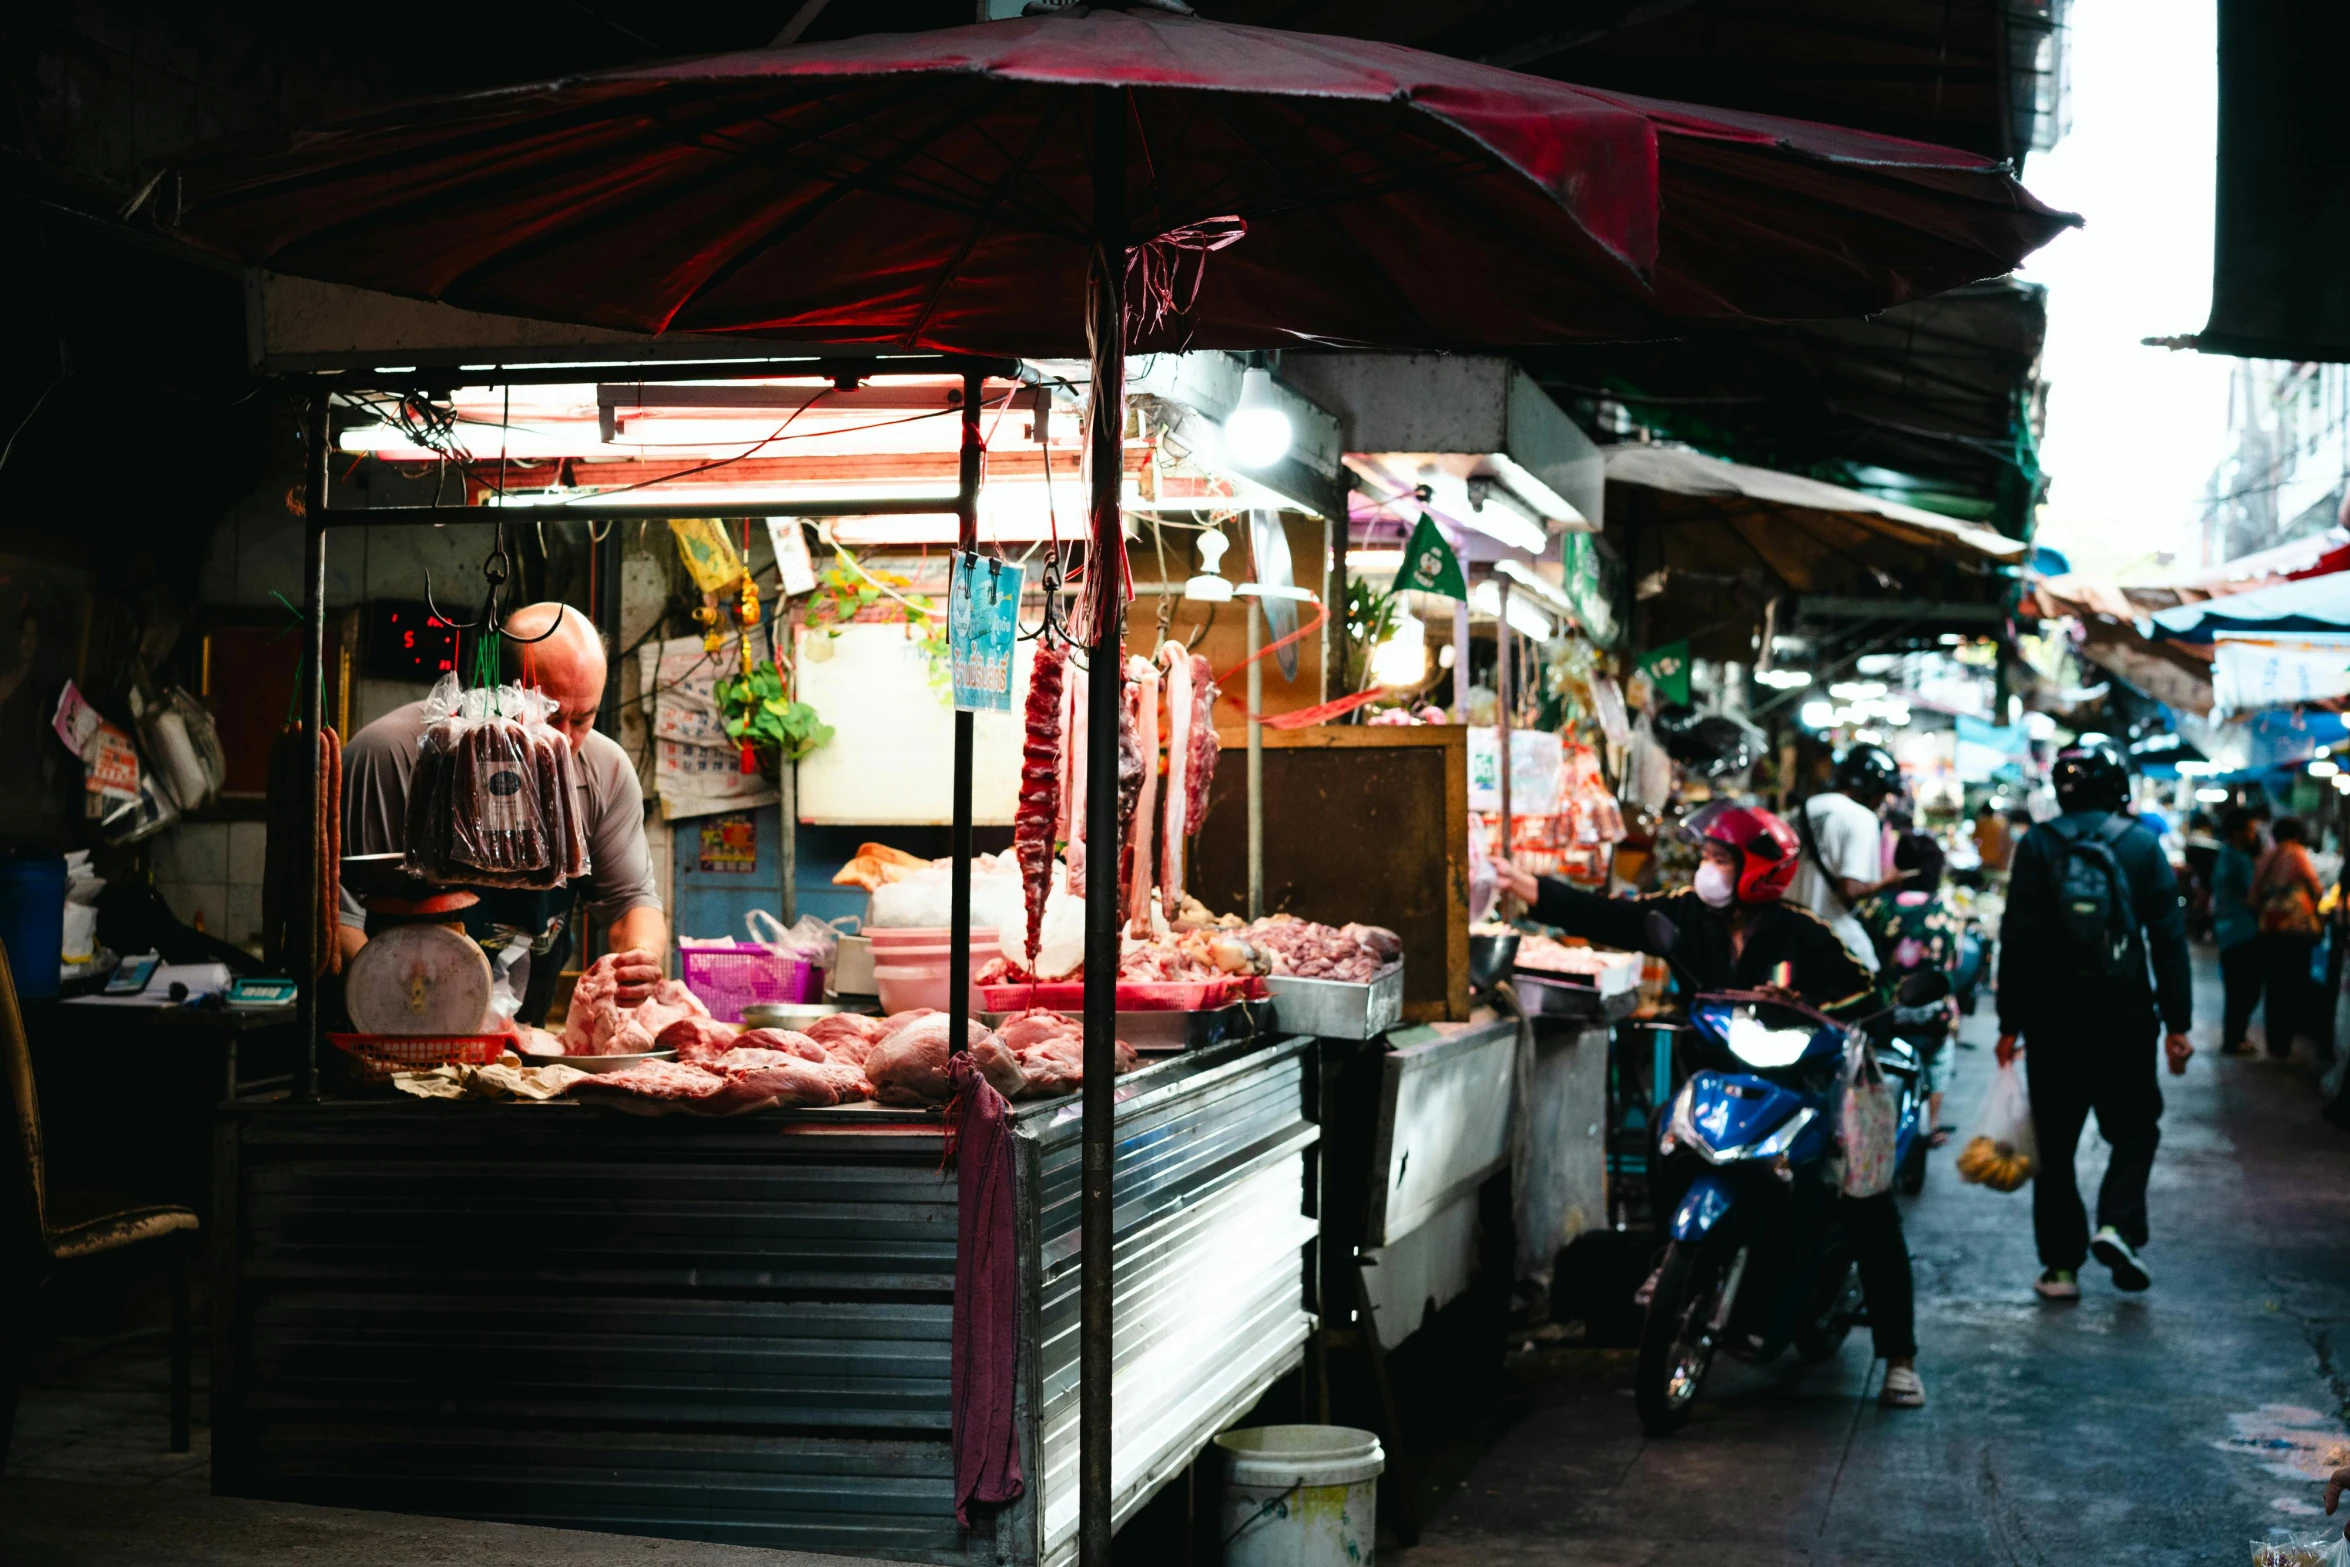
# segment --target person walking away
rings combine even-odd
[[[1617,900],[1577,889],[1562,879],[1503,867],[1503,884],[1529,906],[1532,919],[1608,945],[1668,957],[1701,990],[1787,991],[1830,1016],[1868,1013],[1878,1006],[1871,976],[1819,918],[1785,900],[1803,849],[1790,825],[1768,811],[1716,801],[1693,814],[1681,829],[1703,856],[1692,888]],[[1831,1192],[1840,1207],[1844,1235],[1860,1271],[1876,1352],[1888,1365],[1880,1402],[1893,1407],[1922,1407],[1926,1393],[1916,1369],[1913,1278],[1898,1210],[1890,1191],[1862,1199]],[[1663,947],[1649,925],[1653,913],[1665,914],[1675,934]],[[1871,812],[1870,853],[1877,852]]]
[[[1906,832],[1895,848],[1895,868],[1911,878],[1902,886],[1867,901],[1861,916],[1878,954],[1881,989],[1894,990],[1911,974],[1934,972],[1952,975],[1959,961],[1961,926],[1943,907],[1939,894],[1945,868],[1944,852],[1929,833]],[[1918,1040],[1928,1101],[1929,1146],[1944,1147],[1952,1134],[1941,1123],[1943,1100],[1954,1065],[1949,1040],[1957,1005],[1952,999],[1944,1003],[1945,1020],[1940,1034]],[[1905,1040],[1927,1031],[1904,1029]]]
[[[2318,911],[2324,889],[2306,845],[2306,827],[2297,817],[2280,817],[2271,829],[2272,845],[2254,872],[2251,902],[2257,913],[2261,972],[2266,994],[2266,1048],[2271,1060],[2289,1059],[2297,1033],[2315,1034],[2315,989],[2309,972],[2323,927]]]
[[[1901,789],[1898,765],[1882,746],[1856,743],[1836,758],[1830,789],[1811,796],[1797,808],[1794,825],[1801,847],[1801,860],[1786,898],[1812,913],[1833,930],[1854,960],[1873,975],[1878,961],[1875,948],[1855,911],[1867,899],[1901,882],[1903,873],[1885,874],[1881,814],[1885,802]]]
[[[2264,952],[2258,941],[2259,923],[2251,901],[2256,864],[2261,851],[2259,824],[2249,811],[2237,806],[2226,812],[2220,823],[2220,845],[2211,875],[2211,925],[2219,953],[2224,992],[2222,1056],[2249,1055],[2248,1026],[2261,997]]]
[[[1982,870],[1987,877],[2006,872],[2011,850],[2010,836],[2006,818],[1987,797],[1978,810],[1972,833]]]
[[[2060,815],[2028,832],[2016,850],[2001,933],[1998,1058],[2003,1066],[2024,1055],[2041,1163],[2034,1182],[2033,1219],[2042,1271],[2034,1287],[2045,1300],[2078,1299],[2077,1269],[2092,1251],[2125,1291],[2145,1290],[2152,1279],[2140,1252],[2148,1240],[2146,1189],[2157,1145],[2163,1105],[2151,1045],[2159,1021],[2172,1073],[2183,1073],[2192,1054],[2191,971],[2175,874],[2157,841],[2127,812],[2128,768],[2123,751],[2106,736],[2085,733],[2058,753],[2052,774]],[[2090,1236],[2073,1168],[2078,1138],[2092,1110],[2112,1152],[2098,1198],[2098,1229]]]

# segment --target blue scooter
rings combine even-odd
[[[1835,1190],[1822,1167],[1835,1150],[1845,1054],[1854,1029],[1898,1021],[1903,1013],[1935,1007],[1950,993],[1947,976],[1931,970],[1903,980],[1896,1007],[1850,1027],[1802,1005],[1751,993],[1702,994],[1691,1007],[1700,1065],[1672,1103],[1658,1146],[1666,1177],[1690,1177],[1669,1219],[1670,1243],[1653,1285],[1635,1383],[1638,1413],[1650,1435],[1667,1435],[1685,1421],[1717,1353],[1766,1364],[1792,1347],[1806,1363],[1829,1359],[1863,1316],[1855,1269],[1835,1223]],[[1918,1083],[1899,1084],[1896,1167],[1925,1133]],[[1890,1077],[1914,1077],[1914,1069],[1882,1031],[1879,1061]]]

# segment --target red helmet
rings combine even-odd
[[[1798,870],[1801,848],[1797,834],[1785,821],[1767,810],[1719,801],[1706,805],[1688,819],[1682,831],[1694,842],[1717,841],[1739,852],[1739,863],[1735,895],[1740,903],[1776,902],[1785,896]]]

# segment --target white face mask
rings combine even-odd
[[[1735,881],[1730,872],[1717,861],[1709,861],[1701,865],[1694,880],[1694,890],[1704,903],[1713,908],[1726,908],[1735,901],[1736,893]]]

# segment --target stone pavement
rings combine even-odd
[[[1922,1411],[1881,1410],[1864,1330],[1823,1367],[1719,1365],[1695,1419],[1671,1440],[1646,1440],[1634,1418],[1628,1352],[1538,1348],[1511,1366],[1527,1410],[1460,1480],[1447,1480],[1416,1548],[1391,1554],[1391,1567],[1635,1567],[1812,1564],[2184,1564],[2243,1560],[2244,1542],[2275,1524],[2310,1524],[2326,1463],[2350,1462],[2343,1411],[2350,1396],[2350,1137],[2321,1121],[2308,1066],[2215,1058],[2205,1025],[2188,1076],[2162,1079],[2168,1103],[2152,1191],[2151,1292],[2125,1298],[2093,1262],[2078,1306],[2039,1304],[2027,1192],[2007,1196],[1960,1184],[1941,1153],[1924,1193],[1904,1206],[1919,1288],[1919,1336],[1931,1403]],[[1988,1005],[1969,1024],[1946,1120],[1966,1124],[1987,1083],[1995,1028]],[[2216,974],[2199,952],[2198,1015],[2217,1024]],[[2085,1192],[2102,1172],[2104,1145],[2085,1136],[2080,1169]]]

